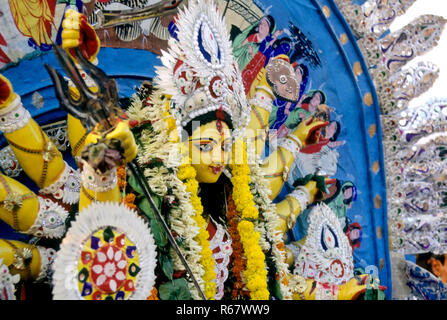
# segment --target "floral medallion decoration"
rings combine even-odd
[[[154,271],[156,263],[156,253],[154,241],[148,226],[137,216],[135,212],[123,204],[101,203],[96,203],[85,209],[72,226],[64,240],[58,253],[54,265],[55,273],[53,279],[54,286],[53,293],[55,299],[110,300],[137,300],[149,298],[155,281]]]

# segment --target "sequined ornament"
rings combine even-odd
[[[79,202],[80,193],[81,187],[80,177],[80,173],[79,169],[75,170],[67,163],[65,163],[64,171],[61,174],[57,180],[50,185],[46,187],[39,190],[39,194],[51,194],[55,199],[60,200],[64,203],[72,205]]]
[[[3,263],[3,259],[0,258],[0,300],[16,300],[15,291],[15,284],[19,282],[20,280],[20,276],[19,274],[13,275],[10,274],[8,267],[4,264]]]
[[[447,137],[445,130],[447,126],[447,102],[442,100],[434,100],[428,104],[418,107],[404,110],[393,116],[388,116],[383,119],[390,123],[387,128],[390,134],[384,139],[385,149],[389,161],[386,165],[388,176],[387,182],[388,194],[388,216],[393,250],[408,254],[431,251],[442,252],[447,249],[445,243],[444,229],[447,224],[447,220],[444,216],[443,209],[447,204],[447,173],[446,169]]]
[[[232,249],[232,240],[229,234],[222,226],[222,225],[213,220],[212,220],[217,229],[213,237],[210,241],[210,248],[213,252],[213,257],[215,261],[215,265],[214,267],[216,275],[215,283],[216,281],[216,290],[217,292],[213,299],[219,300],[223,298],[224,294],[224,284],[227,279],[229,274],[228,267],[233,250]],[[223,241],[225,237],[227,240]]]
[[[150,296],[155,280],[156,252],[153,238],[147,225],[131,210],[122,204],[104,203],[96,203],[83,210],[82,214],[78,216],[63,241],[59,252],[54,263],[53,290],[54,299],[99,300],[143,300]]]
[[[21,167],[17,159],[10,146],[8,145],[0,151],[0,166],[2,170],[7,176],[11,177],[15,177],[19,176],[23,169]]]
[[[66,228],[65,222],[69,214],[70,213],[57,203],[47,198],[39,196],[37,198],[39,202],[39,210],[37,214],[36,218],[31,227],[22,233],[31,234],[39,237],[52,238],[61,238],[65,234]]]
[[[322,203],[314,207],[309,216],[310,223],[306,240],[295,260],[295,273],[307,279],[314,279],[320,282],[340,285],[350,280],[354,276],[353,271],[353,262],[352,249],[346,236],[343,232],[340,223],[335,214],[326,204]]]
[[[405,275],[407,279],[407,284],[411,290],[411,294],[405,300],[447,300],[447,286],[438,278],[430,272],[411,262],[407,261],[406,271]]]

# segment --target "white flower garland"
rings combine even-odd
[[[190,201],[190,195],[186,192],[186,188],[182,181],[177,178],[176,172],[181,163],[181,159],[178,149],[178,143],[169,141],[168,128],[162,113],[164,101],[161,98],[161,92],[155,92],[151,97],[151,104],[145,106],[137,95],[134,95],[132,104],[127,113],[131,120],[135,120],[139,122],[150,121],[152,125],[153,131],[149,130],[142,131],[141,140],[143,147],[139,153],[138,162],[143,165],[152,159],[157,158],[161,160],[165,166],[155,169],[145,169],[144,174],[147,179],[152,191],[161,196],[165,196],[168,190],[172,190],[172,192],[179,202],[177,207],[172,208],[169,214],[169,222],[173,231],[182,238],[187,251],[184,255],[202,291],[204,291],[204,281],[201,279],[205,271],[200,263],[202,247],[193,239],[199,234],[199,228],[193,218],[195,214]],[[177,255],[173,252],[172,256],[175,270],[184,270],[184,267]],[[201,299],[192,281],[188,281],[190,291],[194,299]],[[175,172],[170,172],[167,168],[174,168]]]

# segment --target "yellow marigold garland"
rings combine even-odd
[[[190,193],[190,199],[196,215],[193,218],[196,222],[200,230],[195,239],[201,247],[201,263],[204,269],[204,274],[202,277],[205,283],[205,291],[204,293],[207,299],[213,299],[216,293],[216,283],[214,282],[216,275],[214,268],[215,262],[210,248],[210,244],[208,240],[209,236],[205,219],[202,217],[203,209],[200,198],[197,194],[199,185],[196,179],[196,171],[190,164],[184,164],[179,167],[177,175],[179,179],[183,181],[186,187],[186,191]]]
[[[232,169],[233,198],[236,206],[236,210],[241,213],[241,221],[238,226],[238,229],[246,258],[246,269],[243,274],[247,280],[246,286],[250,291],[251,300],[269,300],[269,292],[267,288],[267,271],[265,267],[265,256],[259,244],[260,238],[260,234],[254,230],[254,225],[251,220],[257,219],[259,215],[258,210],[255,205],[249,184],[251,182],[250,175],[250,170],[247,164],[247,159],[245,142],[242,148],[233,147],[233,159],[236,159],[235,150],[243,150],[243,164],[233,164]]]

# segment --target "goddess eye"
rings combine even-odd
[[[210,152],[213,148],[213,147],[212,143],[206,143],[204,144],[196,145],[196,147],[197,147],[203,152]]]
[[[222,149],[224,152],[228,152],[231,151],[232,147],[232,144],[231,143],[227,143],[222,145]]]

